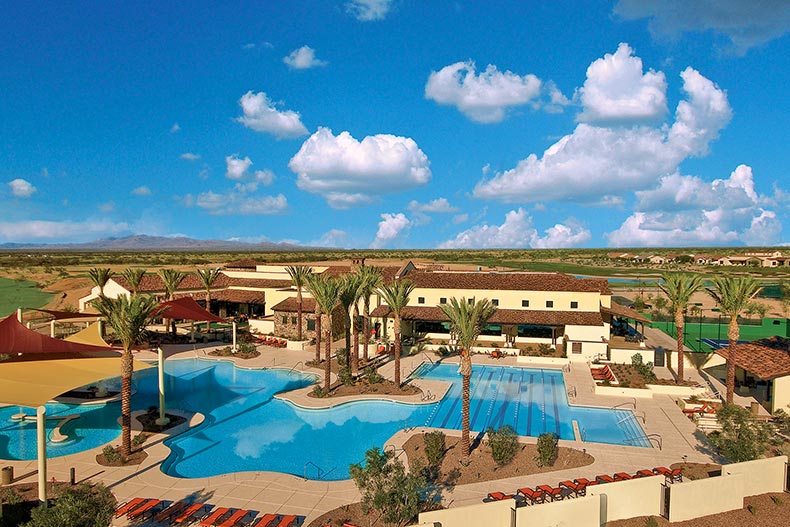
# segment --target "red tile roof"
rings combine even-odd
[[[265,289],[266,288],[274,288],[278,289],[285,288],[290,288],[293,282],[289,279],[250,278],[227,277],[227,285],[234,287],[241,287]]]
[[[298,312],[297,297],[289,297],[275,305],[271,309],[276,312]],[[315,299],[308,297],[303,297],[302,308],[303,313],[308,312],[315,312]]]
[[[258,262],[254,260],[250,259],[242,259],[230,262],[229,262],[224,265],[224,268],[231,269],[255,269],[259,265],[263,265]]]
[[[790,339],[776,336],[747,343],[736,345],[735,363],[739,367],[764,380],[769,380],[780,377],[790,375]],[[726,360],[730,355],[727,347],[715,351]]]
[[[502,272],[452,272],[417,270],[412,270],[406,273],[405,277],[413,281],[416,286],[422,288],[473,290],[502,290],[537,291],[599,292],[607,295],[611,294],[607,279],[578,278],[562,273]]]
[[[490,323],[535,325],[548,326],[574,325],[581,326],[603,326],[603,321],[599,312],[539,310],[498,309],[489,320]],[[402,319],[407,320],[448,321],[440,307],[407,306],[402,313]],[[371,316],[376,317],[392,317],[391,312],[388,305],[380,305],[372,311]]]
[[[138,290],[143,293],[161,292],[165,291],[164,283],[162,279],[158,274],[152,273],[147,273],[142,279]],[[177,290],[204,290],[203,284],[197,275],[193,273],[189,273],[178,285]],[[228,277],[220,272],[217,278],[212,284],[212,287],[226,287],[228,284]],[[119,275],[114,275],[111,279],[127,290],[131,292],[131,287],[124,277]]]
[[[228,302],[239,303],[258,304],[262,305],[266,304],[265,293],[260,291],[255,291],[231,289],[223,289],[225,290],[213,291],[211,295],[212,300],[224,301]]]

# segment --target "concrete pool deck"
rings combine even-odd
[[[85,479],[102,482],[112,490],[120,502],[139,496],[171,500],[187,499],[204,501],[219,506],[244,508],[258,511],[305,516],[308,523],[327,511],[359,500],[359,493],[352,481],[316,481],[285,474],[269,472],[243,472],[205,478],[184,479],[169,476],[160,471],[160,465],[170,452],[163,442],[167,435],[158,433],[143,445],[149,457],[138,467],[102,467],[94,460],[101,448],[48,460],[48,478],[68,482],[70,468],[75,468],[78,482]],[[594,464],[580,468],[457,486],[445,495],[445,505],[456,506],[478,503],[492,490],[513,491],[518,488],[580,477],[591,478],[598,474],[630,471],[683,461],[696,462],[712,462],[711,455],[696,434],[696,427],[679,409],[672,396],[656,394],[651,399],[595,395],[592,377],[585,363],[575,363],[563,373],[566,387],[575,387],[576,395],[570,398],[570,404],[609,407],[633,401],[638,414],[645,416],[644,430],[648,434],[661,434],[662,448],[645,448],[560,440],[560,445],[585,450],[596,458]],[[322,375],[321,371],[303,366],[314,357],[314,350],[298,351],[260,346],[261,356],[249,360],[231,359],[243,368],[287,368]],[[36,481],[36,461],[3,461],[2,465],[15,467],[15,483]],[[164,353],[168,359],[193,357],[210,358],[206,353],[214,347],[167,346]],[[403,380],[424,361],[433,359],[423,353],[402,359],[401,367]],[[474,364],[521,366],[514,356],[496,360],[484,355],[473,355]],[[385,443],[399,449],[410,436],[429,430],[418,427],[409,431],[399,431]],[[289,399],[302,406],[326,407],[326,400],[308,397],[303,389],[303,393]],[[443,396],[442,382],[414,380],[439,397]],[[395,363],[388,362],[378,370],[391,379]],[[137,359],[156,359],[156,354],[149,351],[136,352]],[[537,442],[535,437],[520,437],[523,442]],[[113,522],[115,526],[129,525],[124,519]],[[418,396],[410,396],[415,403],[427,402]],[[446,430],[447,435],[460,435],[460,431]],[[558,369],[555,364],[543,367]],[[391,400],[408,401],[399,397]],[[176,428],[170,434],[182,431]]]

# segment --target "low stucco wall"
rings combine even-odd
[[[610,352],[609,360],[614,363],[632,364],[632,356],[636,354],[641,354],[643,361],[643,363],[654,362],[654,352],[653,348],[646,348],[634,349],[610,349],[609,354]]]
[[[600,509],[601,498],[594,496],[583,497],[544,504],[537,506],[530,506],[518,508],[516,514],[516,525],[534,527],[599,527]],[[495,525],[492,523],[484,523],[478,525]]]
[[[468,506],[419,513],[419,524],[434,522],[440,522],[443,527],[448,527],[511,526],[511,509],[516,509],[515,500],[510,499],[501,501]]]
[[[549,365],[562,367],[567,366],[569,362],[568,358],[545,357],[529,356],[517,356],[517,363],[540,365]]]
[[[682,397],[686,397],[694,395],[700,395],[706,393],[707,389],[703,387],[693,387],[670,385],[660,385],[648,384],[646,388],[657,394],[665,394]]]
[[[623,388],[616,386],[611,386],[595,385],[595,395],[619,396],[623,396],[639,398],[653,398],[653,392],[647,389]]]
[[[647,477],[620,482],[610,483],[588,487],[587,494],[591,496],[597,496],[600,500],[600,522],[602,526],[606,521],[611,521],[639,516],[660,515],[661,491],[664,479],[660,477]]]
[[[683,482],[670,485],[670,505],[669,518],[670,522],[682,521],[742,508],[745,489],[745,479],[742,473],[727,477],[717,477]]]
[[[745,496],[756,495],[773,492],[783,492],[785,487],[786,477],[787,456],[779,456],[777,457],[769,458],[727,465],[722,466],[722,476],[727,477],[737,475],[742,475],[746,484],[745,492]]]

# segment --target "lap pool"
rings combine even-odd
[[[461,379],[454,364],[423,364],[411,377],[442,380],[453,384],[441,401],[419,405],[379,401],[362,401],[344,404],[331,409],[304,409],[274,398],[275,394],[310,385],[316,377],[280,369],[250,370],[234,367],[232,363],[190,359],[166,361],[167,407],[201,412],[206,417],[204,423],[166,441],[172,451],[160,469],[171,476],[192,478],[246,471],[275,471],[312,479],[335,480],[348,479],[348,465],[363,460],[366,449],[383,445],[399,429],[422,426],[460,429]],[[576,419],[586,441],[649,447],[643,430],[631,411],[569,406],[561,372],[552,370],[483,366],[473,367],[471,410],[471,427],[475,432],[510,424],[519,434],[535,436],[550,431],[565,439],[573,439],[572,421]],[[116,423],[121,405],[112,403],[93,407],[77,407],[69,405],[48,405],[48,413],[85,413],[62,428],[71,439],[65,443],[48,445],[48,455],[52,457],[92,448],[116,439],[121,431]],[[35,459],[35,423],[10,422],[10,415],[19,411],[17,407],[0,409],[0,459]],[[133,409],[142,409],[158,404],[156,370],[135,373]]]

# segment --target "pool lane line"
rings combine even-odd
[[[476,404],[474,413],[470,419],[470,429],[474,429],[477,422],[477,418],[483,405],[483,401],[478,398],[478,403]],[[494,372],[489,372],[487,380],[485,382],[485,388],[482,395],[487,395],[491,382]],[[470,396],[470,405],[472,400],[476,400]],[[482,384],[482,378],[481,381],[477,381]],[[478,392],[475,390],[475,394]]]
[[[557,391],[555,381],[555,377],[552,375],[550,378],[552,390],[553,407],[555,423],[555,427],[557,438],[561,438],[561,433],[559,416],[559,412],[557,398]]]
[[[536,390],[533,383],[535,374],[531,372],[529,375],[528,394],[527,419],[527,427],[525,435],[532,436],[532,422],[533,400],[533,395]]]
[[[505,397],[502,401],[498,411],[493,416],[489,418],[488,426],[496,429],[504,425],[505,416],[509,403],[507,399],[507,392]],[[511,371],[509,374],[509,378],[507,382],[508,386],[512,384],[513,380],[513,374]],[[497,394],[497,399],[499,394],[502,389],[498,389]],[[515,422],[513,429],[515,432]]]
[[[496,383],[496,388],[492,392],[491,396],[488,397],[489,401],[488,408],[486,415],[486,421],[484,429],[485,431],[491,424],[491,418],[494,406],[498,397],[498,395],[501,389],[502,379],[504,376],[505,371],[504,369],[500,371],[500,376]],[[481,408],[482,406],[482,400],[481,402]],[[490,382],[489,387],[490,389]]]

